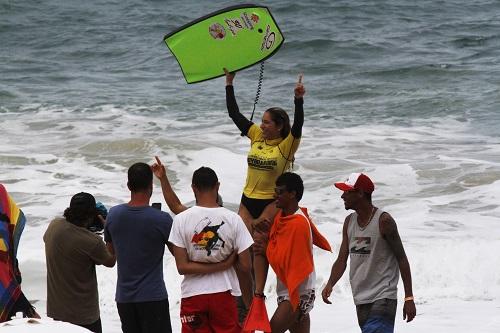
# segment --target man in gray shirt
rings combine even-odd
[[[405,293],[403,312],[403,318],[409,322],[413,320],[416,314],[416,310],[412,290],[412,284],[410,267],[394,220],[388,213],[372,205],[371,195],[374,190],[374,185],[368,176],[361,173],[352,173],[346,182],[335,183],[336,187],[343,191],[342,197],[346,210],[352,209],[356,211],[346,217],[343,228],[343,237],[338,257],[332,267],[329,279],[322,292],[323,301],[328,304],[332,304],[329,300],[333,287],[345,272],[348,258],[350,258],[350,281],[359,324],[363,333],[373,332],[392,333],[394,329],[394,323],[397,304],[397,286],[400,272],[403,282]]]

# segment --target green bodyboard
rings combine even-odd
[[[223,67],[233,72],[249,67],[270,57],[280,48],[285,40],[268,7],[256,5],[240,5],[226,8],[210,14],[187,24],[165,36],[164,41],[177,60],[180,66],[187,83],[195,83],[219,77],[224,75]]]

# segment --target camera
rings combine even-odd
[[[90,231],[96,233],[100,233],[102,232],[104,228],[104,224],[98,216],[99,214],[105,220],[107,217],[108,212],[105,206],[100,202],[96,202],[96,217],[95,215],[93,222],[86,228]]]

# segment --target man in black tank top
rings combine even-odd
[[[347,216],[345,220],[342,233],[343,237],[338,257],[332,267],[330,277],[322,292],[322,298],[325,303],[330,304],[329,298],[333,288],[346,270],[348,257],[350,260],[350,281],[359,324],[363,333],[373,332],[392,333],[394,329],[394,322],[397,304],[397,285],[400,273],[403,281],[405,293],[403,312],[403,318],[409,322],[413,320],[416,314],[416,310],[412,290],[412,284],[410,266],[394,220],[390,215],[372,204],[371,196],[375,186],[368,176],[361,173],[352,173],[346,182],[335,183],[336,187],[343,191],[342,197],[346,210],[354,210],[355,212]]]

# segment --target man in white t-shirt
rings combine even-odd
[[[251,266],[251,259],[249,249],[253,242],[252,238],[241,218],[235,213],[218,205],[217,200],[217,195],[219,187],[217,176],[213,170],[207,167],[201,167],[193,173],[192,187],[196,200],[196,205],[182,212],[175,216],[169,239],[173,246],[173,251],[179,273],[184,276],[181,286],[181,320],[183,333],[194,332],[203,328],[220,333],[238,333],[242,331],[238,321],[237,307],[234,296],[241,295],[238,279],[233,266],[237,266],[239,270],[250,274]]]

